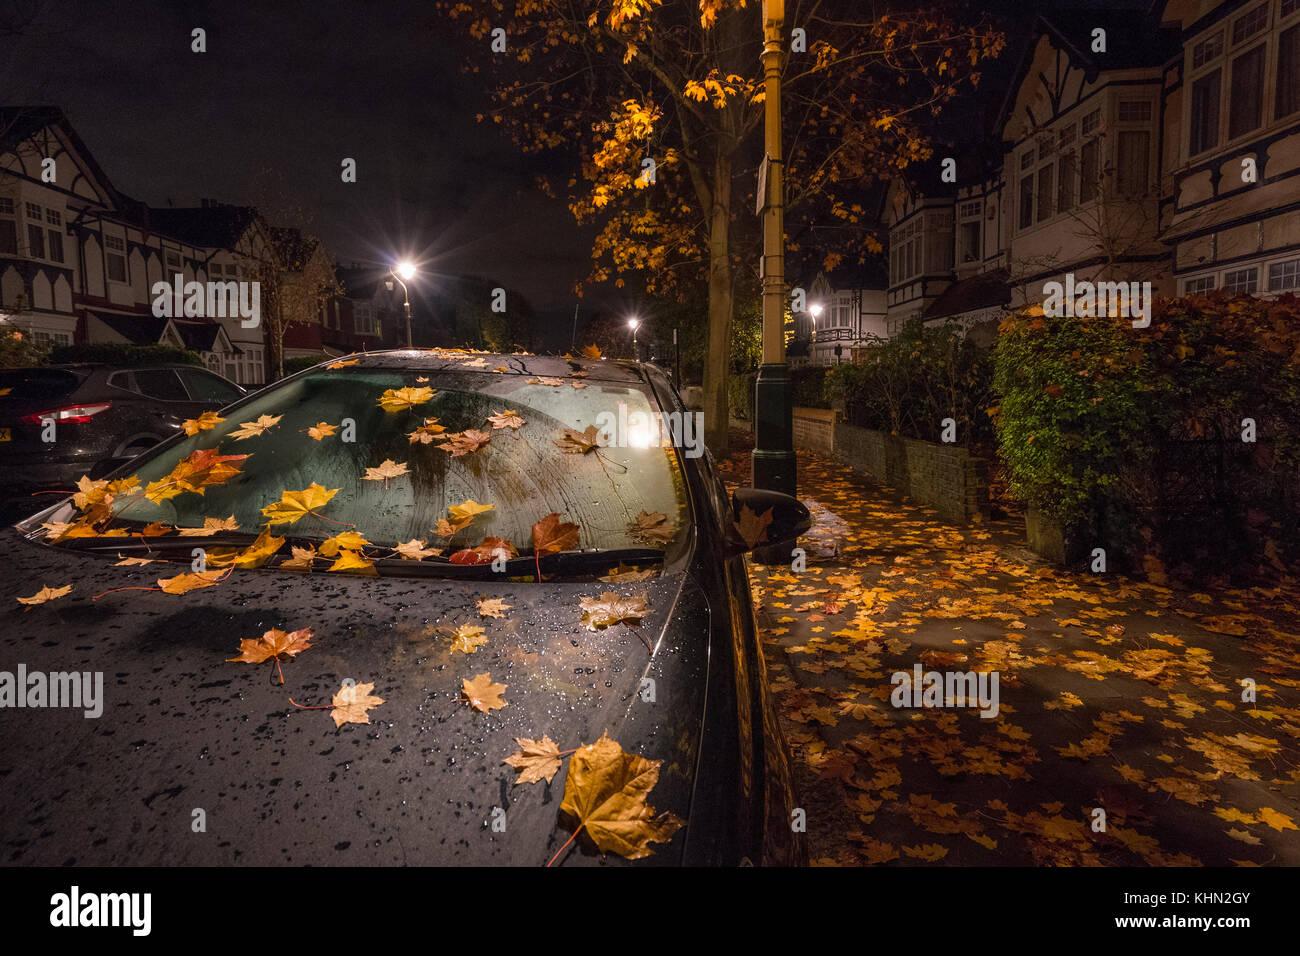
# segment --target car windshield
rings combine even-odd
[[[413,557],[392,551],[399,545],[423,541],[430,557],[462,564],[487,563],[502,551],[509,557],[534,554],[534,525],[555,513],[560,517],[541,530],[541,554],[594,549],[671,551],[690,522],[679,459],[668,441],[607,441],[606,422],[657,418],[653,394],[644,383],[587,377],[539,378],[513,372],[369,367],[337,363],[298,375],[218,414],[212,412],[186,423],[187,437],[146,454],[131,468],[134,478],[92,488],[77,507],[46,519],[94,527],[80,536],[129,533],[164,536],[204,529],[258,534],[264,529],[306,546],[335,539],[322,553],[354,551],[365,559]],[[60,523],[58,543],[74,539]],[[106,491],[112,494],[106,506],[96,504]]]

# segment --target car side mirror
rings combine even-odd
[[[812,524],[810,512],[798,499],[780,492],[753,488],[737,488],[732,497],[732,525],[727,531],[726,551],[730,554],[746,553],[759,548],[789,544],[808,532]]]

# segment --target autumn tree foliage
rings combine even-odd
[[[565,172],[543,184],[566,195],[576,220],[599,225],[588,284],[638,273],[649,293],[676,295],[693,286],[708,286],[708,350],[704,376],[707,441],[715,450],[726,443],[728,337],[737,285],[757,282],[759,228],[753,202],[763,150],[762,12],[757,0],[600,0],[579,5],[553,0],[440,0],[439,12],[469,34],[463,67],[487,83],[492,108],[479,119],[501,126],[524,153],[558,152],[566,157]],[[977,79],[981,62],[1000,53],[1004,38],[966,4],[941,0],[930,6],[855,0],[792,0],[787,5],[783,104],[788,233],[824,247],[826,265],[880,251],[863,205],[866,188],[931,155],[924,122]]]

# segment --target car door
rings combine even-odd
[[[161,438],[180,428],[185,420],[201,414],[207,406],[193,399],[175,368],[136,368],[132,373],[136,391],[147,399],[141,408],[143,420],[148,423],[149,429]]]
[[[244,397],[245,391],[234,383],[205,369],[193,368],[178,369],[192,400],[199,404],[201,411],[217,410],[234,403]]]

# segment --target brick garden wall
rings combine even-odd
[[[834,445],[835,413],[830,410],[801,407],[794,407],[792,420],[794,444],[796,448],[800,448],[828,456],[833,454]]]

